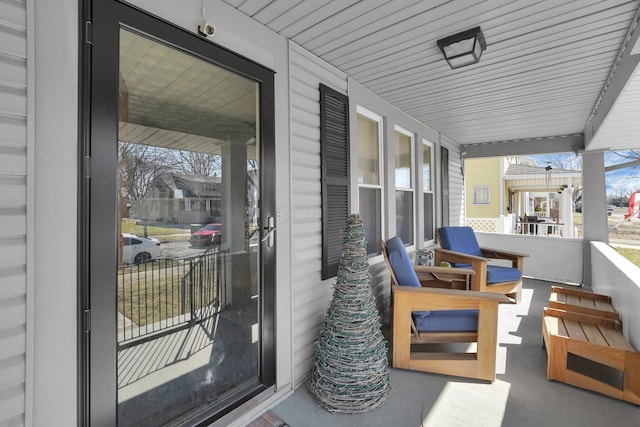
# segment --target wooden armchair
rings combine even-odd
[[[495,376],[497,337],[498,304],[509,300],[500,294],[462,290],[421,287],[410,261],[403,246],[391,239],[381,246],[391,276],[392,324],[392,367],[397,368],[415,370],[484,380],[494,382]],[[467,344],[477,342],[476,351],[472,353],[450,348],[457,343]],[[425,344],[435,344],[447,347],[436,351],[427,351]]]
[[[446,261],[457,267],[470,268],[474,270],[476,274],[471,277],[470,289],[476,291],[500,293],[508,296],[519,303],[522,284],[522,275],[524,260],[528,255],[500,250],[480,247],[472,227],[441,227],[436,232],[441,248],[434,249],[436,266],[442,262]],[[512,263],[510,267],[494,265],[489,264],[489,259],[506,260]]]

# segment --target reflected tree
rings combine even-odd
[[[165,150],[152,146],[137,144],[133,144],[121,141],[119,144],[119,160],[118,164],[120,181],[121,195],[130,202],[134,202],[144,198],[158,176],[169,171],[170,169]]]
[[[174,154],[175,163],[172,166],[172,170],[180,174],[187,175],[192,175],[204,177],[215,176],[219,176],[221,172],[222,164],[221,156],[213,154],[182,150],[177,150]]]

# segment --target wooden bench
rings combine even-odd
[[[606,295],[592,293],[587,291],[556,286],[552,286],[552,290],[549,302],[549,307],[553,308],[581,313],[598,317],[620,321],[620,315],[614,308],[610,297]]]
[[[545,307],[542,326],[543,338],[548,353],[547,378],[597,392],[635,404],[640,405],[640,353],[636,352],[621,333],[620,321],[578,312]]]

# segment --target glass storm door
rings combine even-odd
[[[273,74],[225,51],[231,63],[217,56],[219,48],[132,9],[117,4],[113,9],[125,11],[119,20],[105,23],[106,46],[116,47],[114,66],[106,65],[107,70],[96,69],[103,60],[95,58],[102,43],[96,39],[93,55],[92,88],[95,99],[92,115],[91,160],[90,266],[90,282],[92,325],[89,364],[90,419],[95,422],[111,415],[119,426],[188,425],[214,420],[273,384],[273,254],[275,243],[272,215],[272,185],[262,171],[272,160],[273,143],[271,117],[262,117],[266,101],[274,102],[269,90],[265,91],[264,77]],[[116,76],[113,95],[103,77],[110,71]],[[114,158],[96,170],[96,154]],[[124,24],[128,15],[137,16],[135,28]],[[109,393],[116,397],[101,402],[97,396]],[[106,385],[95,381],[113,374]],[[114,113],[104,105],[110,97]],[[101,352],[111,351],[111,359]]]

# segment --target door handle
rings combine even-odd
[[[262,229],[266,231],[261,240],[261,242],[267,242],[267,247],[272,248],[274,244],[274,236],[277,229],[275,226],[275,218],[271,216],[267,218],[267,226]]]

